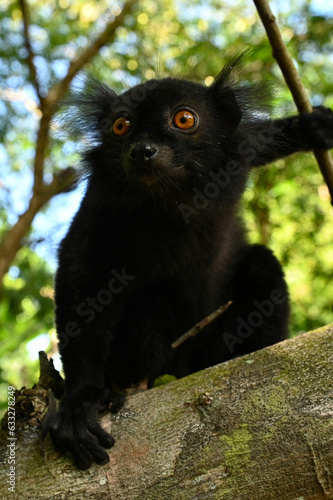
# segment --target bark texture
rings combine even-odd
[[[113,434],[117,442],[110,452],[110,463],[103,467],[96,465],[84,472],[75,469],[70,459],[55,452],[50,439],[46,440],[44,461],[41,456],[38,440],[38,427],[26,426],[16,443],[16,494],[8,492],[8,451],[4,437],[0,444],[0,489],[2,498],[40,499],[184,500],[210,499],[231,500],[296,500],[333,499],[333,324],[240,358],[235,359],[163,386],[131,396],[119,414],[102,418],[103,426]]]

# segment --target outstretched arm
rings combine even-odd
[[[333,111],[329,108],[321,106],[314,109],[313,113],[303,113],[297,116],[276,120],[266,120],[259,123],[254,126],[247,138],[241,145],[241,152],[248,164],[252,167],[261,166],[299,151],[309,151],[313,149],[329,149],[333,147]]]

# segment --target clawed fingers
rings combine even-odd
[[[82,470],[88,469],[94,461],[100,465],[105,465],[109,460],[109,455],[104,448],[110,448],[114,445],[114,441],[113,437],[103,430],[97,420],[98,413],[96,405],[89,403],[84,403],[73,410],[61,408],[58,413],[51,415],[43,425],[42,438],[44,439],[49,432],[56,448],[62,453],[69,451],[73,456],[77,467]]]

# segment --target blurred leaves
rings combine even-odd
[[[8,383],[17,387],[25,385],[30,386],[38,380],[38,357],[36,352],[34,356],[29,355],[27,343],[38,336],[47,334],[53,329],[53,276],[46,262],[36,253],[26,246],[18,254],[14,264],[5,277],[0,306],[0,402],[2,402],[0,409],[4,407]],[[50,337],[47,344],[51,344]]]

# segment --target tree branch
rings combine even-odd
[[[15,394],[15,406],[16,426],[15,437],[10,440],[8,415],[3,419],[0,435],[0,490],[3,498],[15,498],[36,500],[92,498],[96,500],[178,500],[217,499],[225,500],[256,499],[265,500],[280,499],[328,500],[333,498],[333,383],[332,370],[333,348],[333,324],[207,369],[157,388],[140,392],[128,398],[123,409],[116,415],[107,414],[100,420],[103,428],[114,436],[117,444],[109,450],[110,462],[104,466],[94,465],[88,472],[75,469],[71,457],[58,455],[49,436],[44,443],[44,460],[40,448],[40,425],[46,410],[47,392],[38,386],[34,389],[23,389]],[[11,485],[15,491],[14,496],[8,489]]]
[[[2,278],[7,271],[10,263],[14,258],[16,254],[22,247],[22,239],[29,229],[34,218],[43,205],[45,205],[50,199],[56,195],[70,190],[76,183],[78,179],[78,175],[74,168],[69,167],[56,175],[55,174],[51,183],[44,186],[43,193],[39,195],[34,194],[31,199],[28,209],[20,216],[17,222],[13,227],[6,235],[3,239],[0,245],[0,277]]]
[[[267,0],[254,0],[256,7],[267,33],[273,52],[273,56],[276,60],[284,76],[286,82],[293,96],[296,105],[299,112],[312,112],[312,107],[295,66],[283,40],[277,24],[276,19],[270,8]],[[329,190],[331,197],[331,202],[333,205],[333,162],[332,157],[329,151],[319,150],[314,151],[316,159]]]
[[[38,83],[37,71],[34,62],[34,54],[31,46],[29,34],[29,14],[27,5],[25,0],[19,0],[19,4],[21,9],[23,22],[23,28],[24,34],[25,44],[28,54],[26,60],[29,68],[32,81],[34,85],[42,110],[44,106],[44,98],[41,96],[39,82]]]
[[[73,190],[76,186],[79,180],[79,175],[75,168],[71,167],[67,167],[66,169],[62,170],[57,174],[54,175],[51,183],[45,186],[44,190],[45,196],[49,199],[59,194]]]
[[[40,197],[34,196],[31,199],[28,209],[20,216],[17,222],[5,236],[0,245],[0,280],[8,270],[10,263],[22,246],[22,239],[29,229],[33,219],[44,203]]]
[[[138,0],[129,0],[124,6],[120,14],[111,22],[107,26],[100,36],[75,60],[70,65],[67,74],[54,88],[50,90],[48,97],[46,99],[47,105],[44,110],[37,139],[36,152],[34,167],[34,193],[39,194],[43,189],[43,171],[45,155],[45,150],[48,144],[49,138],[49,129],[51,120],[59,105],[60,100],[62,99],[68,90],[69,86],[73,79],[86,63],[90,61],[96,54],[100,48],[111,42],[114,38],[117,28],[123,24],[125,18]]]
[[[20,216],[17,222],[5,235],[0,245],[0,285],[4,275],[7,271],[11,262],[22,246],[22,239],[30,227],[35,216],[42,206],[55,195],[68,191],[77,179],[75,170],[70,168],[59,174],[55,175],[51,184],[46,185],[43,179],[45,155],[49,140],[50,123],[61,99],[65,95],[72,80],[85,64],[95,56],[99,49],[114,39],[117,28],[123,24],[126,17],[138,0],[129,0],[124,6],[121,12],[106,28],[96,41],[91,44],[76,60],[72,62],[64,79],[51,90],[46,98],[41,98],[38,82],[36,68],[33,61],[34,57],[29,38],[28,28],[29,24],[26,0],[19,0],[23,17],[25,42],[28,52],[27,63],[30,69],[32,79],[34,84],[41,104],[42,114],[37,140],[34,167],[34,181],[33,192],[28,209]]]
[[[44,111],[42,117],[40,121],[40,125],[37,137],[35,156],[34,163],[34,176],[33,195],[39,196],[43,196],[44,182],[44,166],[45,154],[49,141],[49,133],[50,123],[53,115],[50,111],[49,106],[45,106]]]
[[[50,93],[50,99],[57,104],[63,97],[65,95],[72,80],[88,61],[92,59],[101,48],[114,39],[117,28],[123,25],[125,18],[130,12],[138,0],[128,0],[125,4],[122,11],[111,23],[109,23],[103,32],[76,60],[71,63],[66,76],[63,79]]]

